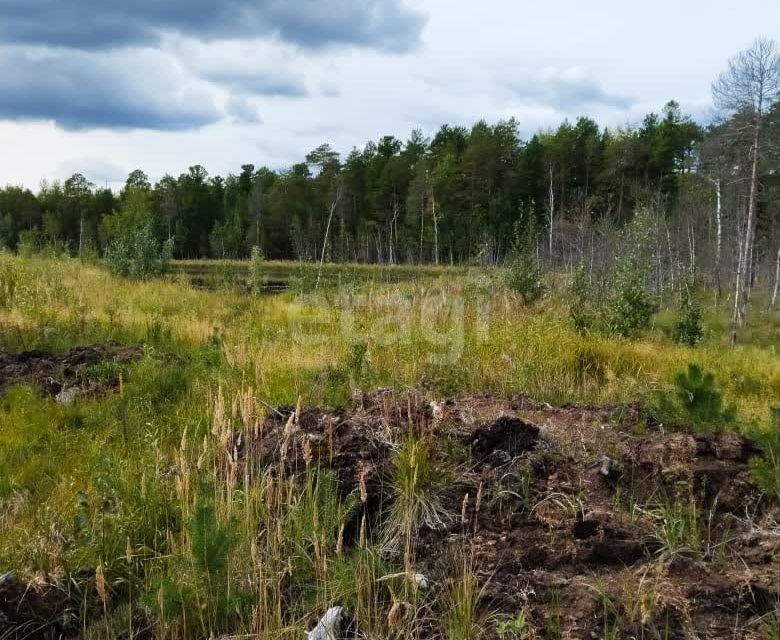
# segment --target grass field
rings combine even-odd
[[[705,340],[695,348],[678,346],[669,338],[674,313],[659,312],[654,328],[635,341],[575,333],[563,297],[556,291],[529,308],[504,287],[500,269],[327,266],[321,285],[313,290],[314,268],[268,262],[268,279],[286,282],[288,289],[273,295],[248,296],[235,284],[243,264],[179,263],[169,278],[140,282],[116,279],[100,268],[71,260],[22,259],[0,254],[0,351],[63,354],[77,345],[143,346],[140,358],[91,364],[80,375],[101,391],[60,402],[22,378],[0,390],[0,571],[12,570],[26,579],[54,580],[87,565],[97,567],[96,590],[87,597],[106,613],[92,626],[80,619],[83,637],[117,637],[142,611],[151,611],[158,637],[205,637],[264,629],[265,637],[300,637],[310,614],[340,600],[368,609],[363,627],[376,627],[379,614],[372,579],[412,570],[408,552],[393,569],[370,543],[346,557],[336,545],[350,504],[341,503],[333,488],[307,474],[302,489],[271,475],[256,483],[235,474],[235,461],[223,451],[237,423],[246,428],[281,405],[347,408],[356,390],[413,387],[430,400],[463,394],[526,395],[542,403],[625,404],[649,400],[692,362],[713,373],[726,403],[735,405],[741,428],[768,424],[769,407],[780,398],[780,314],[769,312],[758,298],[735,350],[726,349],[727,311],[705,313]],[[455,589],[449,595],[458,600],[443,614],[449,637],[471,637],[456,629],[470,613],[467,596]],[[281,604],[283,575],[315,589],[291,615]],[[414,602],[408,583],[397,588],[392,601]],[[287,548],[288,537],[309,541],[304,548]],[[209,283],[207,288],[191,286],[193,277]],[[468,566],[461,587],[470,593]]]

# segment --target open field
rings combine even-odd
[[[727,349],[727,310],[706,305],[704,341],[693,349],[672,342],[673,310],[660,311],[652,328],[634,340],[575,332],[560,285],[530,307],[505,287],[503,269],[329,266],[316,288],[316,266],[268,262],[266,278],[286,285],[275,295],[247,295],[243,281],[247,263],[179,262],[166,279],[127,281],[79,261],[0,256],[0,576],[0,598],[16,605],[13,616],[0,601],[0,638],[57,637],[57,632],[91,638],[301,637],[329,607],[342,606],[347,637],[392,638],[598,638],[774,637],[780,580],[776,497],[758,489],[749,470],[760,450],[731,431],[752,436],[770,430],[770,407],[780,399],[780,318],[756,295],[735,349]],[[737,411],[727,424],[688,424],[684,414],[661,412],[659,398],[675,396],[673,379],[692,362],[714,375],[724,403]],[[37,607],[27,616],[19,605],[29,592]],[[695,438],[685,431],[710,431]]]

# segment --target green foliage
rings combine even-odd
[[[590,284],[589,277],[584,265],[581,262],[574,274],[569,290],[569,306],[570,316],[576,331],[581,334],[587,333],[594,327],[597,319],[597,313],[594,304],[594,293]]]
[[[692,500],[689,504],[682,504],[678,503],[663,505],[653,512],[656,522],[656,538],[661,545],[660,553],[670,556],[684,554],[697,556],[701,553],[702,536],[696,503]]]
[[[634,219],[624,231],[625,255],[620,259],[610,283],[610,289],[604,314],[604,323],[608,332],[627,338],[633,338],[651,326],[653,316],[657,309],[657,303],[647,286],[648,275],[650,266],[647,248],[650,242],[650,211],[640,208],[636,213]]]
[[[262,250],[259,246],[253,246],[251,250],[251,255],[249,267],[248,285],[250,290],[256,294],[261,292],[266,281],[265,268],[265,261]]]
[[[761,449],[761,456],[752,458],[750,463],[752,477],[754,481],[765,494],[780,502],[780,405],[770,408],[770,421],[765,429],[757,429],[752,434],[753,438]]]
[[[207,578],[210,583],[216,582],[224,577],[224,571],[229,554],[235,542],[235,536],[232,530],[236,523],[229,522],[225,525],[221,525],[217,520],[213,493],[214,489],[205,483],[199,490],[192,516],[187,524],[191,545],[191,553],[194,564]]]
[[[452,579],[444,599],[444,609],[442,616],[443,637],[447,640],[474,640],[482,636],[484,631],[478,609],[479,600],[481,595],[474,568],[470,561],[462,560],[462,566],[455,567],[456,572]]]
[[[724,407],[721,390],[717,387],[714,375],[710,372],[704,372],[700,366],[694,363],[690,363],[686,372],[681,372],[674,376],[674,394],[661,393],[658,398],[658,412],[661,417],[672,421],[681,422],[693,429],[701,429],[709,431],[720,431],[726,426],[734,423],[736,419],[736,410],[734,406]]]
[[[674,338],[676,342],[692,347],[701,342],[704,333],[702,323],[702,311],[701,306],[690,289],[689,285],[687,284],[681,287],[679,313],[678,317],[674,330]]]
[[[393,500],[387,518],[384,539],[386,547],[395,550],[402,549],[409,559],[414,539],[419,527],[423,525],[433,528],[440,527],[448,517],[442,503],[442,494],[450,477],[448,469],[433,458],[429,441],[409,435],[392,455],[390,485]]]
[[[545,287],[542,280],[542,269],[529,241],[524,239],[516,241],[513,251],[512,260],[509,266],[506,278],[506,284],[512,291],[519,295],[525,305],[533,304],[545,294]]]
[[[106,261],[113,274],[134,279],[144,279],[162,274],[167,270],[167,266],[171,256],[172,242],[159,243],[150,225],[145,225],[126,232],[112,242],[106,252]]]
[[[0,261],[0,310],[9,308],[13,305],[17,288],[21,277],[17,268],[10,262]]]
[[[161,576],[155,581],[147,595],[147,600],[161,620],[168,624],[178,623],[213,634],[229,628],[248,614],[247,609],[253,598],[250,594],[229,583],[228,568],[229,559],[238,539],[236,534],[237,522],[231,519],[222,522],[218,516],[214,487],[208,481],[200,480],[192,513],[186,525],[190,543],[188,556],[174,559],[168,573]]]
[[[642,331],[648,329],[652,323],[653,316],[657,308],[656,302],[645,287],[643,275],[634,260],[627,260],[619,269],[613,281],[611,291],[606,310],[606,326],[609,332],[627,338],[634,338]]]
[[[496,631],[500,640],[526,640],[531,632],[527,616],[522,609],[513,617],[498,622],[496,626]]]

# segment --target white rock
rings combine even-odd
[[[343,612],[343,608],[339,606],[329,608],[311,631],[306,632],[307,640],[337,640],[341,623]]]

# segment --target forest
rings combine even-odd
[[[670,101],[660,114],[649,113],[639,125],[605,129],[586,116],[522,141],[514,119],[493,124],[481,121],[469,128],[443,125],[430,140],[416,129],[405,142],[389,135],[352,150],[344,160],[326,143],[308,153],[302,162],[278,171],[245,163],[237,174],[211,177],[203,166],[195,165],[177,177],[167,175],[152,185],[143,170],[132,171],[119,194],[92,184],[79,173],[60,183],[42,184],[37,193],[14,185],[0,190],[0,244],[10,249],[54,247],[72,254],[103,251],[112,238],[112,225],[118,214],[145,219],[160,240],[172,239],[175,258],[246,258],[257,245],[268,259],[319,259],[325,227],[332,213],[332,229],[326,251],[328,260],[391,263],[502,263],[508,254],[518,225],[545,237],[544,252],[558,262],[580,259],[593,229],[624,224],[640,204],[658,206],[676,241],[696,242],[704,253],[714,246],[716,204],[720,197],[724,238],[731,237],[750,183],[749,145],[740,138],[740,113],[716,125],[701,126]],[[776,171],[780,110],[776,105],[761,116],[766,120],[758,201],[756,262],[771,253],[779,233],[776,212],[780,198]]]

